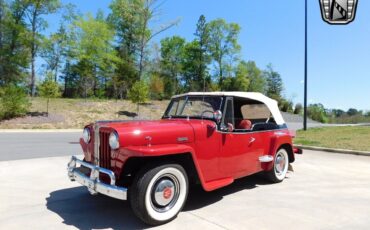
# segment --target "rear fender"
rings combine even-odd
[[[273,156],[275,158],[276,153],[279,149],[283,147],[284,148],[288,151],[289,159],[289,163],[291,163],[295,161],[294,154],[292,144],[292,137],[289,132],[275,132],[273,136],[271,136],[270,145],[269,155]],[[267,171],[271,170],[273,167],[273,162],[274,161],[266,163],[262,163],[262,168]]]

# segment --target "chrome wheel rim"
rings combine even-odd
[[[159,212],[165,212],[171,209],[176,203],[179,196],[179,183],[178,179],[174,176],[170,174],[165,174],[156,180],[152,189],[151,194],[151,204],[154,210],[155,210]]]
[[[281,175],[285,173],[286,163],[286,159],[285,155],[280,152],[278,152],[275,159],[275,171],[277,175]]]

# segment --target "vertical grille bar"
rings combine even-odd
[[[110,132],[105,130],[101,130],[99,134],[100,139],[100,143],[99,152],[100,162],[99,166],[105,168],[109,169],[110,167],[110,162],[111,158],[110,154],[111,150],[109,144],[109,138]]]
[[[99,160],[99,154],[100,136],[99,131],[100,133],[100,127],[99,123],[96,123],[94,127],[94,140],[93,138],[94,142],[94,161],[95,165],[100,165]]]

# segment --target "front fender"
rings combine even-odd
[[[203,174],[198,163],[194,150],[191,146],[182,144],[165,144],[163,145],[158,145],[136,146],[129,146],[121,149],[115,159],[115,173],[120,174],[124,167],[124,163],[131,157],[156,157],[174,155],[186,153],[190,154],[196,170],[200,181],[205,189],[206,185]]]

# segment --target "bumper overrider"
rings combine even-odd
[[[71,181],[76,181],[83,185],[87,187],[90,193],[94,195],[99,193],[115,198],[122,200],[127,200],[127,188],[123,187],[116,186],[116,181],[115,174],[110,170],[103,168],[94,165],[78,159],[73,155],[68,165],[68,176]],[[109,176],[110,180],[110,184],[105,183],[99,180],[99,173],[105,174]],[[90,175],[88,176],[81,171],[81,167],[77,167],[78,164],[85,167],[90,169]]]

